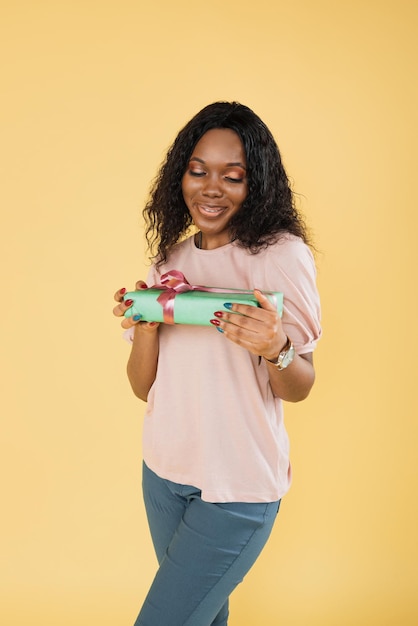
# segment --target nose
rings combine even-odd
[[[218,176],[212,175],[208,175],[204,177],[204,183],[202,192],[204,196],[213,197],[221,197],[223,193],[221,183]]]

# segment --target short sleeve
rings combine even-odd
[[[321,316],[320,301],[316,283],[316,268],[312,253],[308,246],[300,239],[291,237],[273,247],[269,256],[268,282],[277,286],[284,296],[282,323],[286,333],[291,339],[298,354],[305,354],[314,350],[321,335]]]

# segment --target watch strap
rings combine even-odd
[[[287,341],[285,345],[281,351],[276,359],[268,359],[264,357],[266,361],[271,363],[276,366],[278,370],[285,369],[292,361],[294,357],[295,352],[293,344],[290,338],[287,335]]]

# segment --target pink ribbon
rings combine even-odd
[[[170,324],[175,324],[174,317],[174,309],[175,297],[180,293],[191,291],[196,291],[216,293],[229,293],[233,292],[239,294],[247,294],[252,292],[247,290],[236,290],[224,288],[215,288],[196,285],[192,285],[188,282],[183,273],[177,270],[171,270],[161,276],[161,283],[152,286],[152,288],[162,290],[162,292],[157,299],[163,308],[163,318],[165,323]]]
[[[175,324],[174,317],[174,305],[175,297],[180,293],[191,291],[218,292],[228,292],[228,289],[223,290],[200,286],[191,285],[187,280],[182,272],[175,270],[171,270],[161,276],[161,284],[155,284],[152,288],[163,290],[163,291],[157,299],[163,308],[163,318],[165,323],[170,324]]]
[[[189,284],[187,280],[183,274],[176,270],[171,270],[161,276],[161,284],[157,284],[152,287],[153,288],[164,290],[157,299],[163,308],[163,318],[165,323],[170,324],[174,324],[174,300],[177,294],[186,292],[197,288]]]

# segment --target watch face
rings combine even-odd
[[[293,346],[293,344],[289,349],[283,356],[281,359],[279,357],[279,363],[280,363],[279,367],[280,369],[284,369],[293,361],[295,354],[295,350]]]

